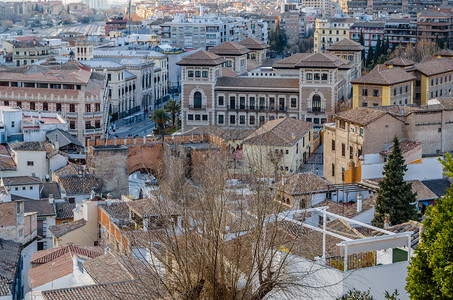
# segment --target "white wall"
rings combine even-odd
[[[44,151],[14,151],[15,158],[17,169],[14,176],[30,176],[33,174],[41,179],[45,179],[45,175],[48,174],[46,152]],[[26,162],[33,161],[33,166],[28,166]]]
[[[31,289],[28,280],[28,273],[31,267],[30,261],[33,254],[33,253],[37,251],[37,240],[34,240],[33,242],[29,244],[23,249],[21,253],[23,260],[22,279],[22,283],[24,290],[24,294],[28,293]]]
[[[32,184],[34,185],[28,184],[30,185],[25,185],[9,186],[9,191],[11,194],[27,198],[38,200],[40,199],[40,184]],[[24,188],[26,189],[24,191],[23,187]]]
[[[407,167],[408,169],[404,177],[405,180],[419,180],[442,179],[443,165],[439,162],[437,157],[430,157],[426,158],[423,158],[422,163],[418,163],[408,164]],[[385,163],[381,163],[377,164],[365,164],[361,166],[362,170],[362,180],[377,178],[381,178],[384,176],[382,174]]]
[[[68,163],[68,157],[64,156],[60,154],[56,154],[56,155],[49,159],[49,169],[50,171],[54,171],[59,169],[62,167],[66,166]]]

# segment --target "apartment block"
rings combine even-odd
[[[332,18],[330,19],[316,19],[314,38],[314,52],[324,52],[329,46],[346,38],[350,39],[350,27],[354,22],[354,18]]]

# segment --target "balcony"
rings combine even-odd
[[[189,105],[189,109],[192,110],[206,110],[206,105]]]
[[[319,114],[325,113],[325,110],[320,108],[310,108],[306,111],[308,111],[308,113]]]
[[[84,135],[96,134],[100,134],[104,132],[104,129],[102,128],[92,128],[88,129],[84,129]]]

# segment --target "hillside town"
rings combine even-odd
[[[453,0],[281,0],[277,1],[69,0],[4,1],[0,3],[0,300],[175,299],[261,300],[298,299],[368,300],[375,299],[453,299]]]

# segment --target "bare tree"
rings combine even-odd
[[[276,216],[289,208],[283,201],[275,201],[273,192],[268,182],[262,179],[259,172],[250,172],[248,188],[232,189],[227,184],[230,153],[217,149],[210,149],[199,152],[191,158],[196,162],[191,165],[191,179],[185,176],[185,155],[177,151],[167,153],[164,159],[166,163],[162,173],[158,191],[154,192],[150,198],[130,203],[143,209],[142,219],[135,222],[143,222],[144,231],[129,235],[129,239],[133,248],[126,252],[128,259],[136,258],[144,264],[124,263],[149,299],[263,299],[272,292],[281,291],[288,294],[295,292],[300,296],[304,288],[304,278],[312,271],[308,270],[296,271],[288,269],[292,255],[293,247],[300,246],[300,228],[287,229],[287,222],[277,220]],[[279,154],[273,161],[278,165],[281,159]],[[263,165],[257,165],[256,170],[262,170]],[[278,167],[275,167],[276,175],[280,176]],[[269,160],[267,151],[262,157]]]

